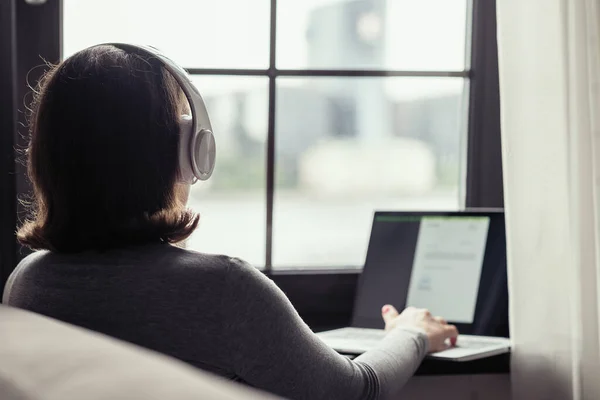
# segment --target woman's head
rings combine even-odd
[[[34,191],[32,217],[19,229],[18,238],[22,243],[33,248],[67,252],[73,252],[91,249],[105,249],[155,241],[178,242],[188,237],[198,224],[198,216],[185,208],[184,200],[186,188],[178,186],[179,170],[178,156],[180,115],[186,112],[188,105],[178,84],[157,59],[146,55],[127,52],[109,45],[89,48],[74,55],[47,73],[40,83],[34,98],[30,123],[31,140],[28,150],[28,168]]]

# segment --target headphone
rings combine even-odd
[[[179,162],[180,179],[182,183],[193,184],[199,180],[204,181],[210,178],[215,167],[216,155],[215,141],[207,109],[199,91],[191,81],[189,76],[185,70],[154,47],[121,43],[106,43],[102,45],[110,45],[130,53],[140,53],[159,60],[166,69],[178,83],[185,95],[190,105],[192,115],[181,115],[179,122],[179,152],[178,156]]]

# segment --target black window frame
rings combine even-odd
[[[268,78],[269,111],[266,150],[266,256],[264,273],[271,275],[306,275],[303,267],[274,269],[272,264],[273,224],[273,205],[275,185],[275,128],[276,78],[285,77],[460,77],[469,81],[466,157],[464,168],[464,208],[503,208],[498,70],[496,35],[496,0],[470,0],[468,10],[471,14],[467,42],[471,45],[468,52],[469,68],[462,71],[421,71],[338,69],[278,69],[276,65],[277,17],[277,0],[271,0],[269,68],[265,69],[210,69],[188,68],[188,72],[194,75],[264,76]],[[26,146],[25,114],[30,84],[35,83],[43,71],[36,67],[44,60],[58,63],[62,54],[62,0],[47,0],[41,4],[31,4],[24,0],[5,0],[0,6],[0,86],[3,90],[0,94],[0,138],[2,161],[0,165],[0,213],[2,224],[0,228],[0,289],[16,265],[29,251],[16,244],[15,229],[26,212],[18,200],[31,192],[19,151]],[[358,273],[358,269],[349,267],[342,269],[325,266],[321,269],[310,268],[310,275]]]
[[[0,2],[0,222],[0,288],[4,287],[2,283],[7,279],[16,261],[16,244],[14,231],[16,226],[16,188],[14,146],[14,135],[17,130],[17,84],[16,73],[17,69],[16,46],[16,10],[14,0]]]

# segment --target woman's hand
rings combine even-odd
[[[428,310],[411,307],[406,308],[400,315],[392,305],[385,305],[382,309],[382,315],[385,322],[385,330],[387,331],[399,326],[404,326],[410,328],[416,328],[422,330],[427,334],[429,341],[429,352],[436,352],[444,350],[455,344],[459,333],[457,329],[454,325],[449,325],[442,317],[433,317]]]

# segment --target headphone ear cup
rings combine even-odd
[[[216,149],[214,135],[210,130],[205,130],[203,129],[195,134],[192,140],[192,167],[195,177],[203,181],[209,179],[213,172],[215,166],[216,156]]]
[[[197,181],[194,173],[194,169],[192,165],[193,160],[193,156],[192,152],[194,139],[192,117],[188,115],[182,115],[179,122],[179,179],[181,183],[193,184]]]

